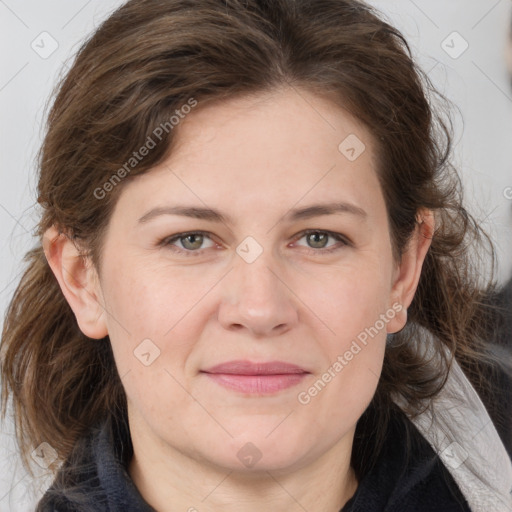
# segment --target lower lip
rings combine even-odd
[[[246,393],[263,394],[268,394],[277,392],[296,385],[306,377],[307,373],[303,373],[263,375],[248,375],[226,374],[214,374],[205,372],[207,376],[220,385],[233,390]]]

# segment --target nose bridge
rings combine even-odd
[[[221,307],[219,318],[226,328],[232,327],[235,323],[239,329],[241,325],[251,331],[269,335],[276,328],[289,327],[296,322],[297,313],[292,299],[293,295],[284,283],[281,273],[273,252],[270,248],[264,248],[254,237],[247,237],[236,248],[237,256],[234,260],[234,268],[230,275],[229,300],[224,300]]]
[[[279,281],[274,270],[276,266],[272,249],[269,247],[264,247],[253,236],[248,236],[237,246],[236,250],[238,257],[235,261],[236,286],[238,302],[244,301],[247,305],[251,304],[255,307],[260,307],[264,304],[280,299]]]

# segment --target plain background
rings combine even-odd
[[[382,10],[391,22],[402,30],[412,47],[417,60],[441,92],[460,108],[460,113],[454,110],[456,130],[454,160],[460,171],[465,185],[467,206],[491,234],[497,246],[499,263],[498,280],[503,283],[512,273],[512,201],[506,192],[512,184],[512,89],[505,65],[505,50],[512,9],[509,0],[374,0],[369,2]],[[45,106],[59,75],[65,72],[81,43],[122,0],[0,0],[0,40],[2,49],[0,71],[0,245],[0,309],[2,317],[20,277],[23,255],[37,242],[33,234],[38,216],[36,205],[35,156],[41,142]],[[31,512],[46,483],[34,484],[22,470],[14,442],[12,422],[1,425],[0,444],[0,512]],[[41,38],[45,38],[45,48],[50,51],[53,39],[59,47],[49,56],[39,55],[32,47],[42,46]]]

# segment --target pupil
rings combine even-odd
[[[314,233],[311,233],[310,236],[314,237],[313,243],[317,243],[318,241],[318,237],[326,239],[326,234],[321,234],[317,232]],[[320,247],[322,247],[326,244],[321,244]]]
[[[201,240],[202,235],[194,234],[190,235],[186,235],[188,236],[184,237],[186,242],[184,245],[187,246],[186,244],[189,242],[194,246],[191,248],[196,248],[197,246],[197,240],[195,246],[193,240],[197,237],[199,240],[199,245],[200,247],[202,238]]]

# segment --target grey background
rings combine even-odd
[[[468,207],[490,233],[497,245],[499,261],[498,280],[503,283],[512,273],[512,200],[505,198],[505,190],[512,185],[512,92],[505,66],[505,50],[511,11],[511,0],[374,0],[370,3],[381,9],[392,23],[402,30],[413,48],[416,58],[440,90],[460,108],[461,114],[456,117],[455,162],[463,176]],[[65,72],[81,42],[111,11],[123,2],[116,0],[0,0],[0,41],[2,49],[0,71],[0,245],[0,310],[3,315],[20,275],[23,254],[36,242],[32,235],[37,218],[35,186],[35,155],[41,141],[42,123],[45,105],[59,74]],[[41,469],[41,481],[32,482],[22,470],[14,442],[12,422],[1,424],[0,443],[0,512],[16,512],[31,511],[49,480]],[[43,58],[31,47],[32,41],[43,51],[41,37],[46,37],[44,48],[49,51],[51,40],[41,32],[48,32],[59,46],[48,58]],[[450,36],[456,30],[469,45],[468,49],[456,60],[448,55],[441,45],[447,38],[453,52],[462,48],[463,41],[457,36]]]

